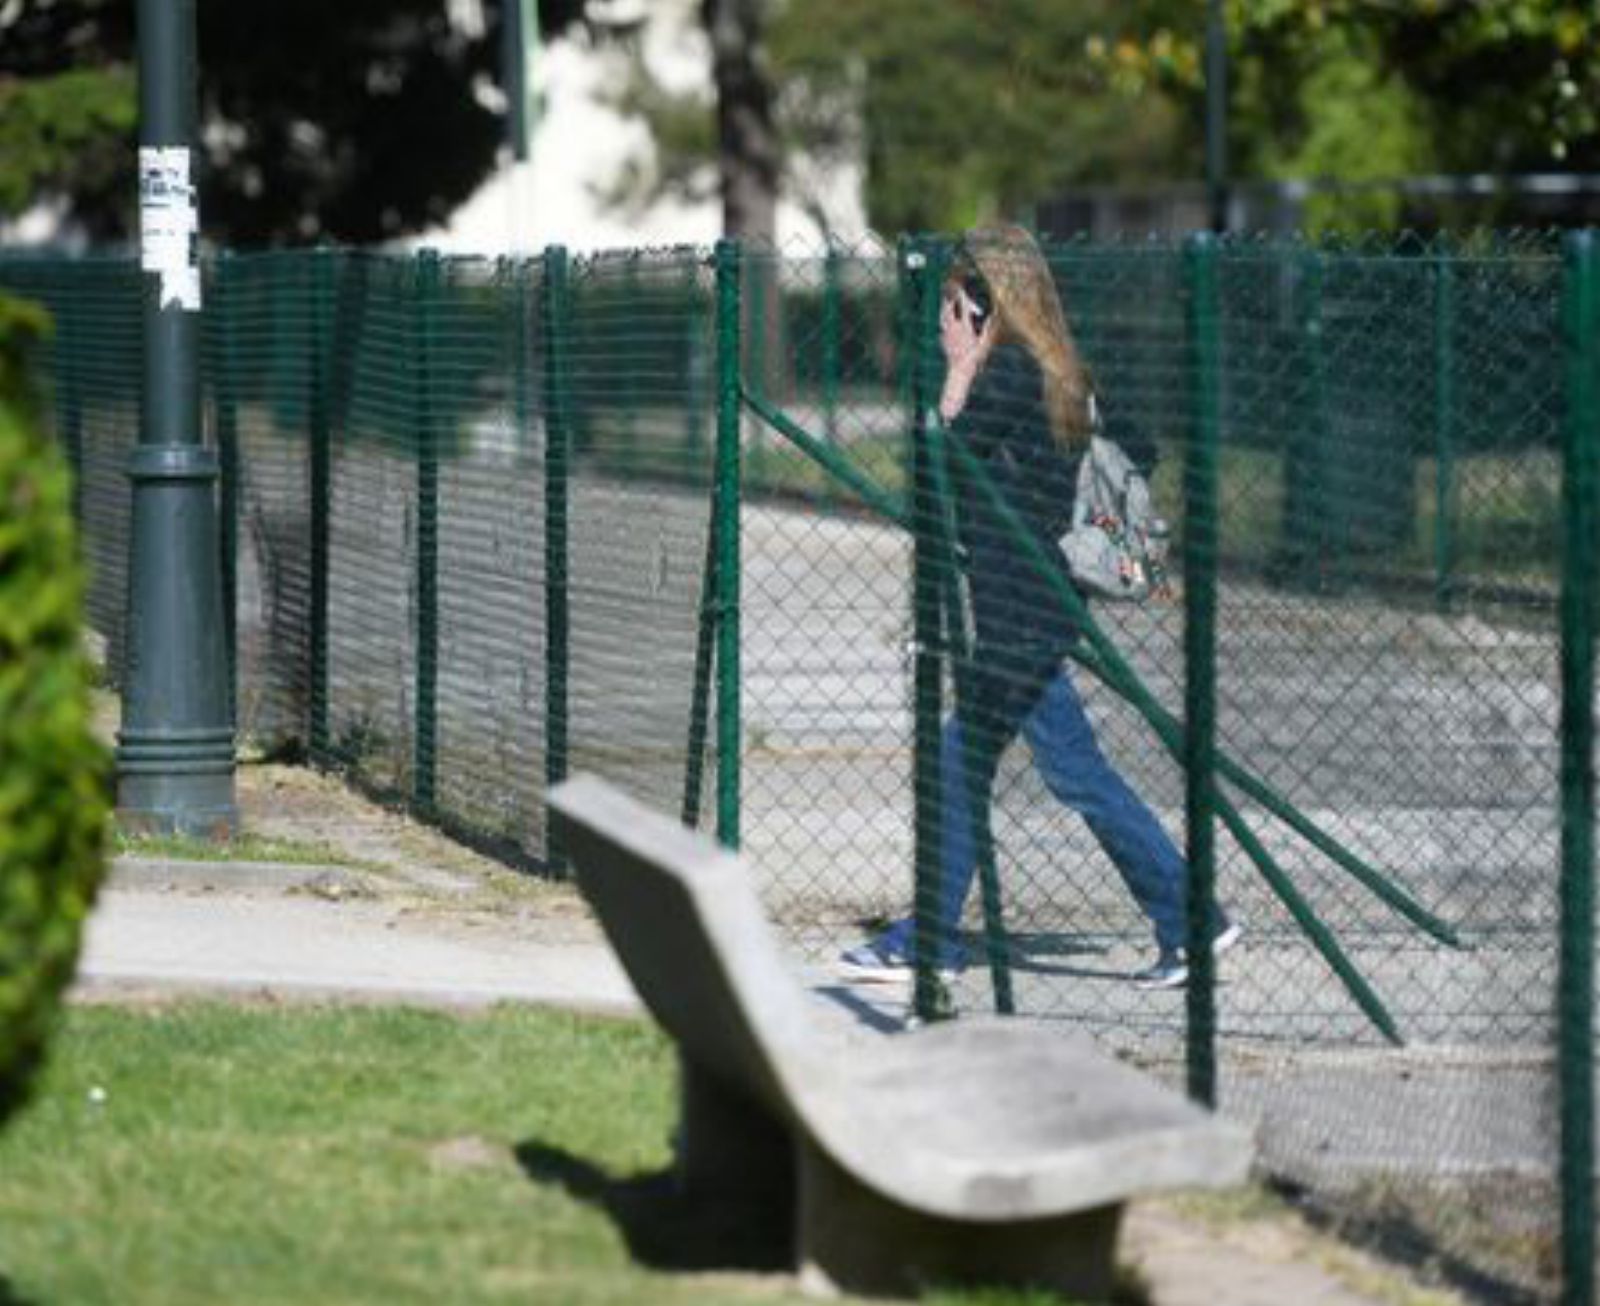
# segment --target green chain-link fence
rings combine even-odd
[[[1585,239],[1481,236],[1448,244],[1060,244],[1047,254],[1114,437],[1153,446],[1155,501],[1172,526],[1179,601],[1092,606],[1095,627],[1067,664],[1107,755],[1182,847],[1215,801],[1215,893],[1245,925],[1245,938],[1192,993],[1141,991],[1127,981],[1150,957],[1149,927],[1082,822],[1055,802],[1022,744],[1001,757],[991,818],[1001,949],[986,950],[979,892],[967,908],[973,964],[942,995],[925,975],[915,997],[1077,1024],[1260,1124],[1267,1167],[1342,1211],[1417,1238],[1443,1263],[1509,1297],[1585,1292],[1593,1248],[1593,898],[1587,877],[1592,669],[1593,497],[1569,488],[1598,443],[1595,257]],[[241,735],[266,748],[300,751],[518,863],[553,866],[540,800],[550,778],[593,769],[741,844],[802,961],[824,966],[876,920],[905,914],[936,863],[937,729],[975,655],[948,506],[953,477],[982,489],[959,439],[927,416],[938,387],[937,300],[946,244],[771,254],[725,247],[493,262],[325,251],[221,257],[208,268],[204,362],[207,427],[224,456],[224,541]],[[45,301],[58,323],[51,369],[58,434],[74,460],[94,580],[92,612],[117,670],[125,590],[126,458],[137,424],[138,286],[130,261],[11,255],[0,261],[0,287]]]

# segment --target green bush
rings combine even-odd
[[[0,1122],[25,1099],[43,1052],[62,992],[74,972],[83,924],[105,870],[108,757],[92,733],[88,668],[80,638],[82,583],[71,522],[68,471],[54,447],[0,395]]]

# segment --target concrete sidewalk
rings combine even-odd
[[[468,896],[455,901],[419,898],[403,884],[333,866],[257,863],[192,863],[123,858],[90,922],[77,984],[85,994],[155,989],[462,1006],[517,1000],[607,1014],[637,1014],[641,1009],[628,981],[604,942],[580,919],[529,921],[520,914],[488,910]]]

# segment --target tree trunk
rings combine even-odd
[[[763,0],[703,0],[703,20],[712,45],[713,73],[717,94],[719,167],[723,205],[723,232],[726,237],[770,246],[775,239],[777,194],[780,171],[780,151],[773,115],[773,94],[761,56]]]

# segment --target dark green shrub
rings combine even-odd
[[[58,452],[0,396],[0,1121],[23,1102],[43,1053],[59,1000],[76,964],[82,928],[105,867],[108,755],[92,734],[87,661],[80,640],[82,584],[71,522],[68,472]]]

